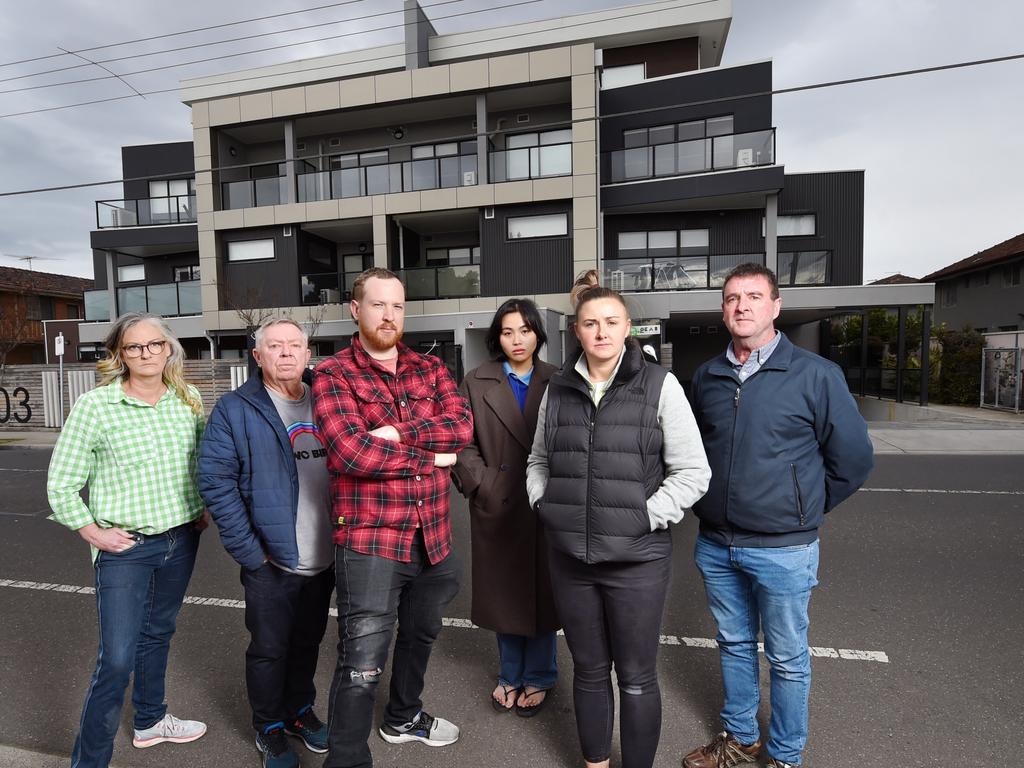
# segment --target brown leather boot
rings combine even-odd
[[[732,768],[742,763],[753,763],[757,761],[760,752],[761,744],[760,740],[749,746],[744,746],[731,735],[726,732],[721,732],[710,743],[696,749],[685,756],[682,761],[683,768]]]
[[[766,764],[766,768],[799,768],[799,766],[795,764],[787,763],[781,761],[775,758],[770,758]]]

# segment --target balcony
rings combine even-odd
[[[602,285],[620,292],[631,292],[696,290],[722,287],[725,275],[734,267],[745,262],[764,263],[764,254],[731,254],[707,256],[688,256],[612,259],[605,259],[603,265],[604,273]]]
[[[117,309],[119,314],[130,312],[147,312],[167,317],[202,314],[200,281],[194,280],[162,284],[144,285],[117,288]],[[86,321],[110,321],[109,310],[109,292],[104,289],[84,292]]]
[[[774,165],[775,161],[775,129],[722,135],[704,138],[623,149],[610,152],[606,156],[609,183],[628,182]]]
[[[289,202],[287,177],[282,175],[255,179],[225,182],[221,184],[223,210],[247,208],[282,204]]]
[[[572,143],[567,143],[525,147],[491,152],[489,159],[490,180],[495,183],[508,182],[568,175],[572,175]]]
[[[155,226],[196,222],[196,196],[192,194],[124,200],[108,200],[96,202],[96,211],[97,229],[146,226]]]
[[[405,283],[406,300],[417,300],[448,299],[475,297],[480,296],[480,264],[475,264],[404,269],[398,271],[399,278]]]

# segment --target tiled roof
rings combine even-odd
[[[77,277],[43,272],[32,270],[0,266],[0,292],[14,292],[31,294],[70,297],[80,297],[85,290],[90,290],[93,286],[93,280]]]
[[[1024,232],[1001,243],[966,258],[923,277],[921,282],[933,282],[934,280],[970,271],[980,267],[999,263],[1019,256],[1024,255]]]
[[[897,273],[871,282],[870,285],[908,284],[913,283],[919,283],[918,279],[904,275],[901,273]]]

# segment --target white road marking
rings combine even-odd
[[[48,472],[48,469],[33,469],[11,468],[0,468],[0,471],[19,472],[41,472],[43,473]]]
[[[822,658],[889,663],[889,656],[884,651],[872,651],[812,646],[809,650],[812,656]],[[96,590],[92,587],[80,586],[7,579],[0,579],[0,587],[93,595]],[[707,649],[713,649],[718,646],[714,639],[660,635],[660,645]],[[231,599],[193,596],[186,596],[183,603],[191,605],[243,609],[245,605],[244,601]],[[480,629],[470,619],[443,617],[442,622],[443,626],[468,629]],[[763,643],[758,643],[758,651],[764,653]],[[332,616],[337,616],[337,610],[333,608],[329,610]]]
[[[933,494],[972,495],[999,495],[1024,496],[1024,491],[982,490],[960,489],[933,489],[911,488],[870,488],[862,487],[859,492],[905,493]]]

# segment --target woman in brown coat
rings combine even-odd
[[[474,418],[474,442],[461,453],[454,470],[459,487],[469,500],[472,544],[472,621],[497,633],[499,657],[498,685],[491,694],[492,706],[501,713],[514,709],[522,717],[531,717],[540,710],[557,678],[555,631],[560,627],[553,605],[544,532],[529,502],[525,486],[526,462],[532,443],[538,411],[549,377],[557,368],[536,358],[546,339],[537,305],[526,299],[509,299],[497,310],[487,334],[487,345],[494,359],[468,373],[459,390],[470,400]]]

